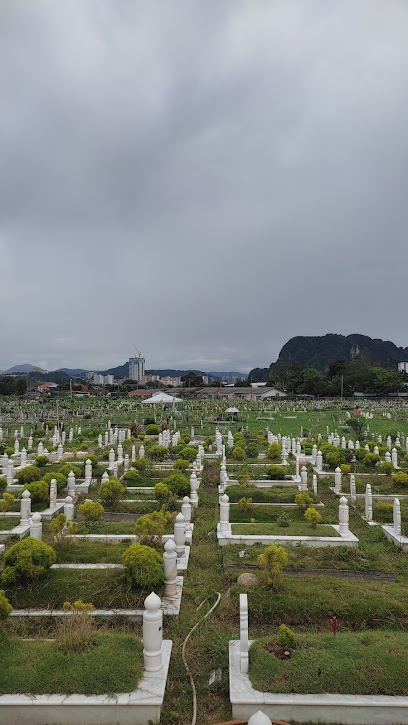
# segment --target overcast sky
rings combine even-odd
[[[358,332],[408,346],[408,139],[408,4],[407,0],[102,0],[0,0],[0,369],[27,362],[49,368],[66,367],[105,368],[122,363],[139,348],[149,368],[168,367],[247,371],[275,360],[283,344],[293,335]]]

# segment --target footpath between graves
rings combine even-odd
[[[229,700],[228,665],[228,642],[233,636],[237,636],[239,622],[235,605],[230,612],[228,605],[228,582],[224,582],[221,550],[217,543],[216,528],[219,516],[218,493],[219,470],[216,465],[206,462],[199,492],[200,502],[194,522],[194,537],[189,566],[184,578],[181,612],[177,620],[166,620],[165,637],[174,640],[169,675],[161,720],[162,725],[190,725],[192,716],[192,695],[190,681],[182,660],[182,648],[184,640],[194,625],[198,622],[217,600],[217,592],[221,593],[221,603],[194,632],[186,647],[186,658],[197,689],[197,724],[209,725],[232,718]],[[198,610],[203,600],[207,600]]]

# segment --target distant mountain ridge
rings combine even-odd
[[[355,358],[361,358],[373,364],[390,364],[396,367],[399,362],[408,360],[408,348],[398,347],[392,342],[355,333],[346,336],[330,333],[323,336],[299,336],[291,338],[281,349],[277,363],[291,363],[295,362],[307,364],[316,368],[322,372],[326,372],[331,362],[338,360],[344,360],[349,361]]]
[[[408,361],[408,347],[398,347],[393,342],[371,337],[357,333],[346,336],[339,334],[328,333],[322,336],[297,336],[290,339],[281,349],[276,363],[271,363],[270,368],[255,368],[250,372],[248,377],[254,382],[267,380],[271,369],[274,365],[299,363],[313,367],[324,373],[328,370],[330,364],[335,361],[340,360],[350,361],[356,358],[364,360],[373,365],[392,367],[396,369],[399,362]]]
[[[64,375],[70,377],[79,377],[84,376],[89,370],[82,368],[61,368],[47,373],[37,366],[30,364],[23,364],[14,366],[4,371],[0,370],[0,374],[16,374],[20,373],[24,374],[31,373],[35,370],[40,374],[50,376],[58,376],[59,380],[65,379]],[[129,362],[124,363],[124,364],[104,370],[94,370],[95,372],[105,375],[113,375],[117,378],[127,378],[129,374]],[[193,372],[202,375],[208,375],[210,380],[219,380],[234,376],[238,378],[245,377],[244,373],[235,371],[223,372],[214,371],[209,373],[194,369]],[[172,369],[156,369],[146,370],[146,373],[163,376],[176,377],[180,377],[191,371],[191,367],[184,370]]]

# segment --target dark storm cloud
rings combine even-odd
[[[105,367],[123,362],[139,345],[150,367],[170,366],[244,370],[274,361],[282,344],[293,335],[361,332],[407,345],[406,306],[408,149],[405,138],[408,119],[408,6],[404,1],[350,0],[264,0],[138,1],[70,0],[66,2],[5,0],[0,4],[0,163],[0,238],[2,326],[0,368],[20,362],[40,363],[51,369],[60,366]]]

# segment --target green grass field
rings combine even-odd
[[[408,683],[406,675],[406,665],[408,654],[408,634],[400,632],[382,631],[355,633],[340,631],[334,639],[332,633],[296,633],[297,645],[289,659],[280,659],[272,652],[268,651],[267,646],[276,642],[276,638],[269,636],[257,641],[251,646],[249,655],[249,674],[252,684],[256,689],[266,692],[293,693],[330,693],[372,695],[408,696]]]
[[[137,638],[130,635],[96,634],[95,643],[82,651],[65,653],[60,650],[56,642],[38,640],[24,641],[20,639],[2,636],[0,640],[0,694],[59,694],[66,695],[75,693],[84,695],[129,692],[136,689],[143,672],[142,642]]]

